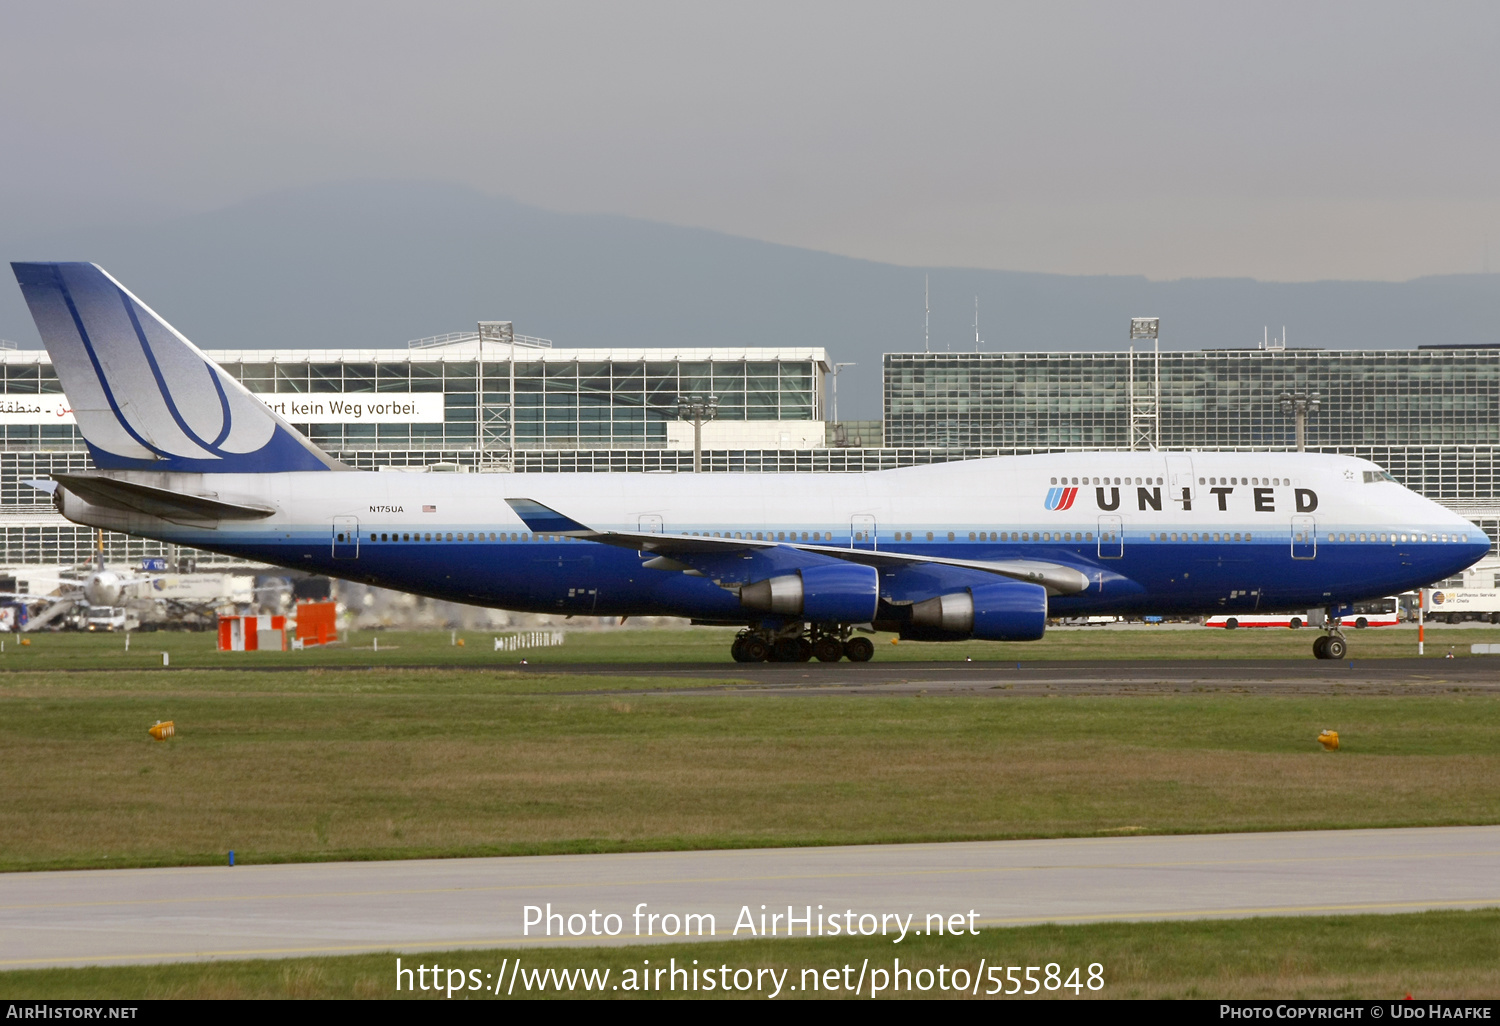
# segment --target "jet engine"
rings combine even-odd
[[[910,628],[902,631],[903,636],[915,639],[940,640],[971,637],[985,640],[1016,641],[1038,640],[1043,636],[1047,612],[1046,589],[1037,584],[1001,578],[992,582],[948,593],[912,604]]]
[[[749,609],[822,623],[868,623],[874,618],[879,596],[878,573],[873,567],[849,563],[839,563],[801,568],[794,572],[742,586],[739,591],[741,603]]]

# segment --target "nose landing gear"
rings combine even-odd
[[[866,637],[852,637],[850,624],[822,625],[792,624],[779,629],[753,628],[741,632],[731,645],[731,654],[736,662],[805,662],[815,658],[821,662],[836,662],[843,658],[856,662],[868,662],[874,654],[874,646]]]

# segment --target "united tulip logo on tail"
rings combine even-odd
[[[1050,511],[1064,511],[1070,509],[1074,503],[1079,489],[1075,487],[1054,487],[1049,490],[1045,502],[1045,508]]]

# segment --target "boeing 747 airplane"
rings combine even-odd
[[[1347,648],[1336,618],[1350,603],[1416,588],[1459,573],[1490,551],[1477,526],[1400,485],[1374,463],[1355,458],[1291,452],[1102,452],[1003,457],[866,473],[663,475],[623,474],[387,474],[353,471],[321,451],[102,269],[90,263],[14,263],[15,273],[97,469],[53,477],[56,507],[72,522],[448,600],[513,610],[595,616],[666,615],[743,628],[731,647],[737,661],[869,660],[874,646],[854,628],[867,626],[919,640],[1038,640],[1049,615],[1250,613],[1323,607],[1331,619],[1313,647],[1318,658],[1343,658]]]

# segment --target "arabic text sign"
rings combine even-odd
[[[257,398],[292,424],[365,423],[387,424],[408,423],[444,423],[444,396],[440,393],[360,393],[347,394],[326,393],[255,393]]]
[[[444,396],[440,393],[357,393],[351,394],[299,393],[257,393],[256,397],[293,424],[325,423],[444,423]],[[58,394],[0,396],[0,425],[74,425],[76,421],[66,396]]]
[[[76,422],[66,397],[60,394],[40,394],[36,395],[10,395],[0,396],[0,425],[30,425],[53,424],[72,425]]]

